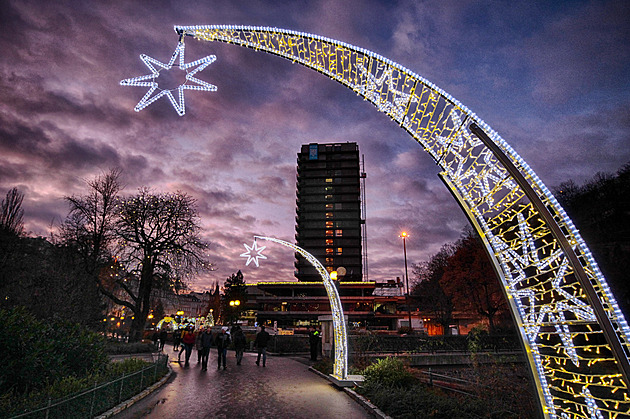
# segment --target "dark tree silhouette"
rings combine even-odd
[[[24,196],[17,188],[13,188],[7,192],[5,199],[0,203],[0,233],[16,236],[22,236],[24,227],[23,222],[24,211],[22,208],[22,204]]]
[[[116,252],[118,265],[124,273],[111,276],[121,292],[117,293],[104,290],[105,294],[115,302],[132,310],[134,314],[130,334],[130,341],[140,341],[150,308],[151,294],[154,289],[170,289],[176,291],[184,287],[188,276],[212,268],[204,256],[208,245],[199,238],[200,228],[194,199],[182,192],[156,194],[143,187],[136,195],[119,201],[117,206],[118,216],[115,228],[118,244]]]
[[[554,189],[554,194],[573,221],[592,252],[598,264],[612,289],[615,296],[626,316],[630,315],[630,283],[627,278],[630,267],[630,163],[626,163],[615,175],[599,173],[591,180],[580,186],[571,181],[566,182]]]
[[[475,312],[488,320],[490,334],[495,332],[495,317],[507,309],[507,303],[499,281],[493,269],[490,261],[478,237],[471,231],[467,231],[463,237],[456,243],[454,252],[448,259],[447,265],[440,280],[441,285],[446,294],[451,296],[454,306],[459,310]]]
[[[97,274],[99,270],[111,262],[111,246],[115,238],[114,227],[116,220],[116,205],[119,193],[123,188],[120,182],[121,169],[112,169],[104,174],[86,182],[89,187],[88,194],[81,196],[64,197],[70,206],[70,212],[61,227],[61,237],[64,243],[73,247],[83,256],[89,274]]]
[[[448,264],[448,260],[453,254],[456,248],[451,244],[445,244],[438,253],[432,256],[428,262],[424,262],[420,264],[413,265],[413,275],[415,284],[412,289],[411,295],[418,305],[421,310],[431,313],[433,317],[443,328],[444,334],[450,334],[450,326],[454,309],[452,297],[445,292],[440,281]]]
[[[224,298],[222,304],[223,323],[233,323],[238,320],[248,297],[247,290],[242,272],[239,270],[236,274],[232,274],[229,278],[227,278],[224,284]],[[230,306],[230,301],[239,301],[239,305]]]

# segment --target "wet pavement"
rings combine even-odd
[[[233,350],[228,352],[226,369],[217,370],[217,356],[215,347],[211,352],[207,371],[201,371],[201,364],[197,362],[197,351],[193,350],[189,367],[184,367],[183,356],[181,365],[176,362],[178,353],[170,345],[165,348],[174,373],[169,382],[153,393],[114,417],[116,419],[160,418],[317,418],[337,417],[346,419],[367,418],[372,416],[345,393],[331,385],[329,381],[308,370],[308,359],[267,356],[267,367],[256,366],[256,353],[245,353],[241,366],[237,366]]]

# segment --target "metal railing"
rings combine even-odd
[[[167,368],[168,355],[160,354],[156,358],[153,364],[131,374],[124,375],[110,382],[100,384],[96,383],[90,389],[56,400],[49,399],[47,405],[38,409],[12,416],[11,419],[24,418],[64,419],[69,418],[91,418],[104,412],[139,393],[162,377]]]

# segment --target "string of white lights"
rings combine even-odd
[[[346,380],[348,372],[348,364],[347,334],[343,309],[337,289],[328,272],[320,262],[312,255],[300,247],[279,239],[261,236],[254,236],[254,243],[251,247],[246,245],[245,246],[248,251],[239,256],[248,258],[248,263],[253,259],[257,267],[258,265],[256,257],[266,259],[260,252],[266,247],[258,247],[256,243],[256,239],[267,240],[288,247],[301,255],[316,268],[321,277],[329,298],[333,322],[335,352],[333,370],[333,376],[340,380]],[[256,255],[252,257],[252,253]]]
[[[123,86],[132,86],[149,87],[149,89],[135,107],[134,110],[138,112],[164,96],[168,98],[173,107],[181,117],[185,114],[184,90],[216,91],[217,87],[194,76],[216,60],[216,56],[210,55],[189,63],[184,63],[185,46],[183,40],[178,43],[168,63],[163,63],[155,59],[144,54],[140,54],[140,58],[151,71],[151,74],[125,79],[119,83]],[[157,79],[159,78],[161,69],[168,71],[172,69],[177,57],[179,57],[179,70],[186,71],[185,82],[174,89],[160,89]],[[177,91],[178,99],[177,101],[173,95],[173,90]],[[188,81],[197,84],[187,84]],[[192,70],[187,70],[193,67],[197,67]]]

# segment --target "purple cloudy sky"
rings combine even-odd
[[[219,87],[217,92],[186,92],[187,114],[180,118],[164,98],[137,114],[133,109],[147,88],[119,86],[122,79],[149,73],[138,57],[142,53],[167,62],[178,40],[173,25],[228,24],[271,26],[314,33],[370,49],[426,77],[468,106],[504,137],[550,188],[571,178],[580,183],[601,171],[614,172],[630,160],[630,3],[626,1],[362,1],[118,1],[112,2],[3,0],[0,7],[0,195],[15,185],[25,194],[26,227],[30,234],[47,236],[68,213],[62,196],[85,193],[85,181],[113,167],[122,167],[126,194],[145,184],[157,191],[184,191],[197,198],[205,236],[212,243],[210,257],[218,269],[191,284],[201,290],[241,269],[247,280],[293,280],[293,255],[289,249],[269,243],[260,269],[238,257],[256,233],[294,242],[296,154],[303,143],[357,141],[366,163],[369,279],[382,281],[404,275],[401,230],[408,230],[408,262],[424,261],[448,241],[456,240],[467,220],[437,176],[436,164],[400,128],[344,87],[312,71],[274,56],[230,45],[186,40],[186,62],[214,53],[218,59],[198,76]]]

